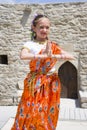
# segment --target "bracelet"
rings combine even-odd
[[[35,58],[35,53],[34,55],[34,60]]]
[[[52,58],[56,59],[56,55],[55,54],[51,56],[54,57]]]
[[[63,54],[61,54],[61,59],[66,59],[66,56]]]
[[[61,55],[61,59],[63,59],[64,58],[62,53]]]
[[[55,60],[56,59],[56,55],[54,55]]]

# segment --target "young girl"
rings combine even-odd
[[[34,19],[32,23],[32,28],[31,26],[32,34],[32,40],[25,43],[21,52],[21,54],[20,56],[22,60],[30,60],[29,64],[30,68],[30,71],[24,81],[24,89],[19,106],[18,107],[17,113],[16,115],[14,124],[11,130],[54,130],[56,129],[59,112],[60,100],[60,96],[61,86],[60,81],[58,76],[54,71],[54,67],[57,61],[57,60],[65,58],[66,59],[73,59],[73,57],[64,51],[54,42],[50,41],[48,37],[50,29],[50,22],[48,18],[44,15],[40,15],[39,13]]]

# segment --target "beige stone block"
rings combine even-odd
[[[22,96],[23,90],[18,90],[17,92],[17,96],[20,97]]]
[[[81,103],[86,103],[87,105],[87,91],[79,91],[79,95]]]
[[[24,81],[18,81],[17,86],[19,90],[23,90],[24,86]]]
[[[81,103],[81,107],[84,108],[86,108],[87,110],[87,103]]]

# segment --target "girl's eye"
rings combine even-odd
[[[48,29],[49,29],[49,26],[43,27],[45,26],[40,26],[40,29],[45,29],[43,28]]]
[[[40,29],[44,29],[44,27],[42,26],[40,26]]]
[[[49,29],[49,26],[47,26],[46,29]]]

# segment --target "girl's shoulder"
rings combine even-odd
[[[31,41],[27,41],[27,42],[22,43],[25,45],[31,45],[35,42]]]
[[[60,46],[59,45],[57,42],[53,41],[51,41],[51,44],[56,46]]]
[[[37,45],[36,44],[34,41],[26,41],[28,42],[24,42],[23,45],[24,47],[28,47],[31,48]]]
[[[57,43],[53,41],[52,42],[51,41],[52,45],[53,52],[58,54],[61,53],[61,49],[62,50],[58,43]]]

